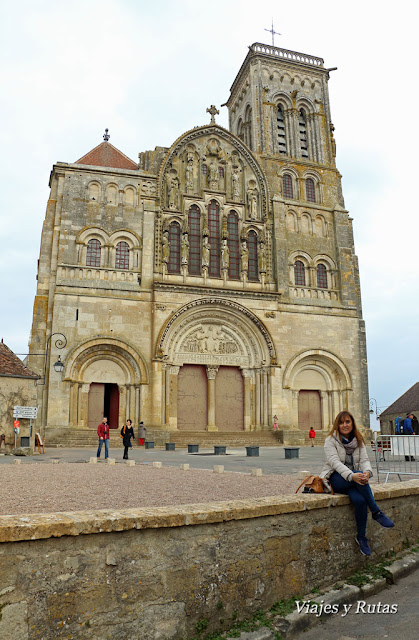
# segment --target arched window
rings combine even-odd
[[[207,164],[203,163],[201,166],[201,171],[203,175],[207,175],[208,173],[208,168]]]
[[[236,211],[231,211],[228,216],[227,221],[228,238],[229,258],[229,264],[228,277],[231,279],[240,279],[240,261],[239,240],[238,217]]]
[[[129,269],[129,247],[128,242],[122,241],[117,244],[116,248],[115,269]]]
[[[86,262],[86,266],[97,267],[101,267],[101,245],[99,240],[95,239],[89,240],[87,245]]]
[[[240,117],[238,124],[237,131],[237,135],[244,143],[244,127],[242,119]]]
[[[293,188],[292,179],[290,175],[288,174],[284,174],[283,177],[283,194],[285,198],[293,199]]]
[[[301,109],[299,115],[299,124],[300,142],[300,146],[302,158],[308,159],[309,156],[308,153],[307,130],[306,117],[305,113],[303,109]]]
[[[307,178],[306,181],[306,197],[307,201],[312,202],[316,202],[316,197],[314,180],[311,178]]]
[[[294,281],[295,285],[305,286],[305,270],[303,262],[299,260],[297,260],[294,265]]]
[[[317,287],[322,288],[326,288],[328,287],[327,278],[327,269],[325,265],[321,263],[317,265]]]
[[[200,216],[200,211],[198,205],[192,205],[189,210],[188,218],[189,234],[189,275],[201,275],[201,239]]]
[[[169,241],[170,249],[168,267],[168,272],[173,274],[180,273],[181,260],[180,251],[180,227],[178,223],[172,222],[169,227]]]
[[[210,242],[210,253],[209,276],[212,277],[220,277],[220,233],[219,210],[219,205],[215,200],[211,200],[208,210],[209,244]]]
[[[278,149],[280,154],[287,154],[286,133],[285,126],[285,122],[283,110],[281,105],[278,105],[277,112],[277,131]]]
[[[246,110],[244,128],[244,141],[250,149],[252,147],[251,124],[252,113],[252,110],[249,105]]]
[[[249,232],[248,237],[247,243],[248,247],[248,256],[249,260],[248,265],[248,277],[249,281],[259,281],[258,264],[258,251],[257,234],[253,230]]]

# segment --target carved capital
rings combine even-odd
[[[218,366],[211,365],[207,365],[206,367],[207,377],[210,381],[210,379],[215,379],[219,368]]]

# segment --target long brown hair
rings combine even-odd
[[[364,439],[357,426],[355,420],[353,416],[350,412],[346,411],[341,411],[336,417],[334,421],[333,426],[328,435],[332,436],[333,435],[341,441],[341,435],[339,431],[339,426],[345,418],[349,417],[352,421],[352,432],[357,440],[359,448],[365,443]]]

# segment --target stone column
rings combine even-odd
[[[269,380],[268,378],[269,368],[265,366],[262,370],[262,375],[263,397],[263,412],[262,423],[264,427],[268,426],[269,424],[268,409],[269,411],[268,396],[268,388]]]
[[[206,368],[208,383],[207,413],[207,431],[218,431],[215,421],[215,380],[218,369],[218,366],[207,365]]]
[[[140,421],[140,386],[136,385],[138,386],[135,386],[135,408],[134,419],[135,425],[138,425]]]
[[[88,396],[90,388],[90,383],[85,383],[80,386],[79,409],[79,418],[78,423],[79,421],[80,426],[87,427],[88,423]]]
[[[329,418],[329,393],[324,391],[320,391],[321,400],[321,404],[322,424],[322,428],[324,428],[327,424],[328,426]]]
[[[261,422],[261,374],[260,369],[255,369],[255,406],[256,404],[255,411],[255,426],[256,430],[260,430]]]
[[[252,371],[249,369],[242,369],[242,375],[244,379],[244,431],[250,431],[251,427],[251,385]]]
[[[125,385],[126,393],[126,404],[125,409],[126,417],[124,421],[125,422],[129,417],[130,419],[130,410],[131,390],[131,386],[129,385]]]
[[[77,411],[78,389],[78,382],[70,382],[70,406],[69,425],[73,427],[77,425]]]
[[[299,391],[297,390],[292,390],[292,397],[291,418],[291,425],[294,429],[298,429],[299,428],[298,415],[298,405]]]
[[[166,392],[169,398],[169,404],[170,410],[168,413],[168,405],[166,400],[166,424],[169,430],[177,430],[177,418],[178,396],[178,376],[181,366],[169,365],[167,372],[169,380],[166,379]]]

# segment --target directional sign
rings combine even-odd
[[[37,415],[38,407],[16,406],[14,406],[13,415],[14,418],[36,419]]]

